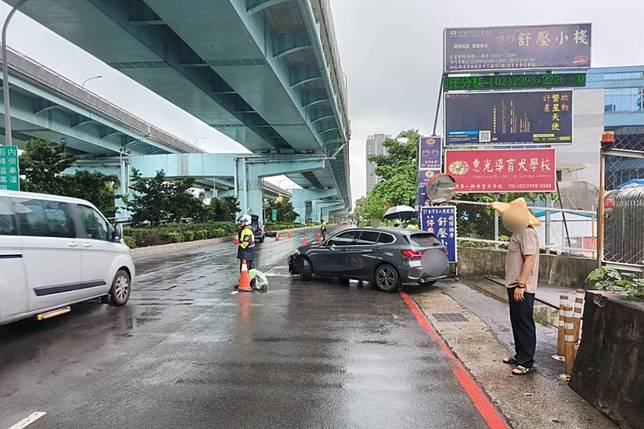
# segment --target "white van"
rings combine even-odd
[[[103,297],[103,301],[118,306],[124,305],[129,299],[135,268],[126,245],[122,241],[120,234],[91,203],[79,199],[50,195],[0,190],[0,325],[31,316],[53,314],[71,304],[94,298]]]

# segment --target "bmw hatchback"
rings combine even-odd
[[[404,286],[431,284],[440,279],[448,276],[449,266],[446,247],[429,232],[390,228],[356,228],[341,231],[322,242],[300,247],[297,252],[289,256],[289,269],[291,273],[298,276],[303,280],[309,280],[314,275],[339,278],[343,280],[353,279],[373,282],[378,289],[387,292],[393,292]]]

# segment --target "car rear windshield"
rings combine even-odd
[[[436,246],[440,245],[440,242],[435,238],[433,234],[427,233],[418,233],[416,234],[412,234],[410,237],[413,243],[415,243],[418,245],[427,247]]]

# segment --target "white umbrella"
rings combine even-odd
[[[410,206],[402,205],[398,205],[388,209],[383,216],[384,219],[395,219],[408,220],[414,218],[416,215],[416,210]]]

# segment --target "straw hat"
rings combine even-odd
[[[524,229],[530,226],[533,227],[540,227],[540,222],[533,215],[528,208],[526,201],[522,198],[518,198],[509,203],[495,202],[490,205],[491,208],[499,213],[503,218],[504,224],[513,225],[520,229]]]

